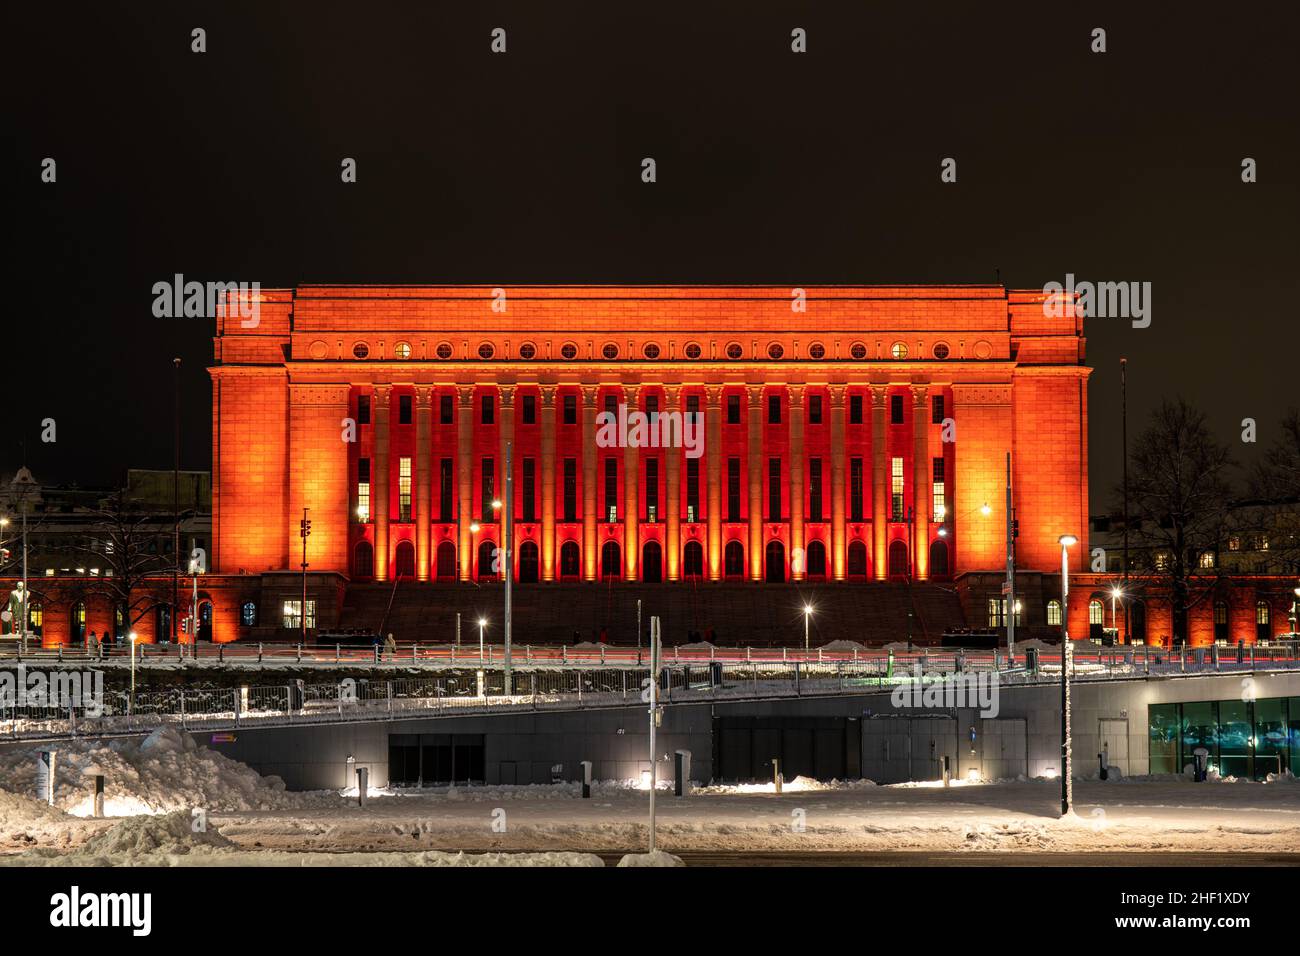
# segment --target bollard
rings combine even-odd
[[[335,651],[335,661],[336,663],[340,662],[341,658],[341,644],[336,642]]]
[[[685,797],[689,795],[690,785],[689,781],[691,754],[690,750],[675,750],[675,796],[680,797]]]
[[[779,758],[772,758],[771,763],[773,767],[773,776],[775,793],[780,794],[782,793],[783,780],[781,775]]]
[[[592,761],[588,760],[580,761],[581,772],[582,798],[587,799],[591,798],[592,767]]]
[[[262,663],[263,657],[263,644],[259,641],[257,655],[258,663]]]
[[[951,771],[950,760],[950,756],[944,755],[942,758],[942,776],[943,786],[946,788],[950,787]]]
[[[42,750],[37,752],[36,791],[37,799],[52,806],[54,803],[57,751],[53,750]]]
[[[358,783],[358,805],[362,807],[366,806],[368,786],[368,767],[358,767],[356,771]]]
[[[94,780],[93,815],[96,818],[104,818],[104,790],[105,778],[101,773],[100,775],[95,775]]]

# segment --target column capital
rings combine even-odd
[[[627,403],[632,409],[636,409],[638,405],[639,396],[643,386],[635,384],[623,385],[624,395]]]
[[[663,385],[665,396],[665,404],[667,409],[674,409],[678,407],[681,395],[681,386],[676,384]]]
[[[762,403],[763,394],[765,386],[761,385],[757,385],[747,384],[745,387],[747,392],[748,404],[751,409],[760,407]]]
[[[722,384],[707,384],[705,387],[708,407],[719,407],[724,387]]]
[[[473,397],[475,389],[475,385],[457,385],[455,387],[458,394],[460,407],[466,409],[471,409],[473,404]]]
[[[553,407],[557,392],[558,385],[541,385],[539,388],[542,400],[542,404],[544,408],[549,408]]]
[[[797,384],[787,384],[788,400],[791,408],[798,408],[802,406],[805,388],[806,386],[801,383]]]
[[[416,385],[416,391],[417,405],[421,408],[427,408],[432,406],[433,386],[429,385]]]
[[[929,388],[929,384],[913,384],[910,386],[915,406],[920,407],[924,406],[928,398]]]
[[[847,386],[842,384],[832,384],[828,386],[831,406],[835,408],[843,407],[846,396]]]
[[[376,397],[386,400],[391,393],[393,388],[392,383],[374,383],[372,386]]]
[[[513,402],[516,386],[512,385],[497,385],[502,408],[512,408]]]
[[[584,407],[594,408],[597,405],[599,386],[588,385],[581,386]]]
[[[883,408],[887,394],[888,386],[882,385],[871,385],[871,391],[872,405],[875,407],[881,407]]]

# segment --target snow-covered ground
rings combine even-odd
[[[597,783],[587,800],[576,785],[452,788],[418,791],[372,791],[365,807],[337,792],[287,793],[282,784],[172,732],[161,733],[142,744],[84,742],[60,752],[56,808],[32,799],[34,761],[27,753],[0,755],[0,865],[139,865],[586,866],[634,852],[619,865],[677,865],[673,853],[695,851],[1061,851],[1280,852],[1300,854],[1300,787],[1292,776],[1267,782],[1215,781],[1198,784],[1180,776],[1075,781],[1076,815],[1058,820],[1059,781],[1021,780],[974,784],[877,786],[868,781],[825,783],[797,778],[776,794],[771,784],[698,786],[684,799],[662,789],[657,797],[659,855],[646,858],[648,794],[634,781]],[[110,820],[89,819],[89,778],[96,772],[106,775]],[[206,812],[206,826],[195,825],[193,808]]]

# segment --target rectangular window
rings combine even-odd
[[[617,413],[618,397],[613,394],[606,394],[604,400],[604,411],[616,417]]]
[[[700,410],[700,396],[696,395],[689,395],[686,399],[686,410],[688,414],[699,414]]]
[[[863,458],[855,457],[850,460],[850,521],[859,522],[863,521],[864,489]]]
[[[535,459],[527,457],[522,460],[522,521],[531,522],[537,520],[535,507],[536,503],[535,484],[536,479]]]
[[[741,415],[740,396],[735,394],[727,396],[727,424],[740,424],[741,420]]]
[[[903,458],[894,456],[891,460],[891,473],[892,521],[899,522],[905,520],[904,505],[904,491]]]
[[[532,395],[524,395],[522,398],[522,423],[526,425],[532,425],[536,423],[536,396]]]
[[[494,423],[494,397],[489,395],[481,396],[481,424],[490,425]]]
[[[780,397],[777,395],[771,395],[768,399],[768,424],[780,424],[781,420],[781,408]]]
[[[904,411],[903,396],[899,394],[894,394],[890,396],[890,418],[891,424],[902,424],[904,421]]]
[[[369,425],[371,422],[371,399],[369,395],[359,395],[357,401],[357,423],[360,425]]]
[[[768,493],[768,499],[769,521],[782,521],[781,458],[769,458]]]
[[[563,398],[563,424],[568,425],[573,425],[577,423],[576,402],[577,396],[574,394],[566,394]]]
[[[410,457],[399,457],[399,522],[411,522],[411,474],[412,461]]]
[[[659,411],[659,397],[656,395],[647,395],[645,402],[646,406],[645,411],[649,421],[652,423],[656,422]]]
[[[700,520],[700,497],[699,458],[688,458],[686,462],[687,480],[687,521],[692,523]]]
[[[439,520],[444,523],[449,523],[455,520],[453,498],[454,481],[453,476],[453,460],[449,458],[441,458],[439,464]]]
[[[850,419],[849,417],[850,424],[863,424],[863,395],[852,395],[849,397]]]
[[[936,395],[931,397],[932,413],[932,424],[942,424],[945,418],[945,403],[943,395]]]
[[[450,395],[441,395],[439,402],[440,411],[439,418],[440,424],[449,425],[453,423],[453,397]]]
[[[933,481],[932,488],[933,510],[933,522],[942,523],[946,520],[946,490],[944,460],[941,456],[933,459]]]
[[[741,521],[740,506],[740,458],[730,457],[727,464],[727,520],[732,523]]]
[[[617,460],[612,457],[607,457],[605,463],[604,497],[606,520],[611,523],[616,522],[618,513],[617,504]]]
[[[1006,620],[1007,602],[1005,598],[989,598],[987,602],[989,628],[1002,628],[1006,626]],[[1021,627],[1023,623],[1023,605],[1018,600],[1015,612],[1015,623],[1017,627]],[[1059,625],[1059,610],[1057,624]]]
[[[371,476],[370,459],[361,457],[358,461],[357,506],[357,520],[364,524],[370,520],[371,497]]]
[[[570,523],[577,521],[577,514],[576,495],[577,491],[576,458],[565,458],[563,465],[563,521]]]
[[[823,522],[823,493],[822,460],[817,457],[809,459],[809,508],[808,521],[813,522]]]
[[[813,395],[809,397],[809,410],[808,417],[809,423],[818,425],[822,423],[822,396],[818,395]]]
[[[284,600],[283,605],[283,625],[285,629],[298,630],[302,628],[302,600]],[[315,600],[306,601],[307,614],[306,627],[311,629],[316,627]]]
[[[646,520],[650,523],[655,523],[658,518],[658,497],[659,471],[657,458],[648,458],[645,463],[646,488],[645,493],[645,506]]]
[[[408,425],[412,423],[412,396],[408,394],[399,395],[399,410],[398,423],[404,425]]]
[[[481,462],[481,519],[484,523],[495,521],[492,503],[495,498],[495,478],[494,459],[490,457],[484,457]]]

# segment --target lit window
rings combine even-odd
[[[283,625],[285,629],[302,629],[302,600],[284,600],[283,605]],[[306,605],[306,627],[310,629],[315,627],[315,600],[307,600]]]
[[[1241,551],[1241,541],[1240,536],[1233,535],[1235,536],[1230,537],[1228,541],[1228,550],[1234,552]]]
[[[1266,625],[1270,624],[1270,608],[1266,601],[1258,601],[1256,605],[1256,625]]]
[[[1094,599],[1089,602],[1089,625],[1100,625],[1104,623],[1104,610],[1101,600]]]
[[[946,489],[944,460],[941,456],[932,460],[932,470],[933,482],[932,489],[933,511],[933,521],[937,523],[944,523],[946,516]]]
[[[399,457],[399,522],[407,522],[411,520],[411,457]]]
[[[904,492],[903,459],[895,456],[891,461],[891,477],[892,521],[899,522],[904,520]]]
[[[1046,613],[1047,623],[1050,626],[1060,626],[1062,606],[1060,601],[1053,599],[1047,603]]]
[[[1199,557],[1199,567],[1202,569],[1211,569],[1215,566],[1214,555],[1213,551],[1203,551]]]
[[[897,360],[905,359],[908,355],[908,347],[902,342],[895,342],[891,347],[891,356]]]
[[[357,507],[357,517],[359,522],[364,523],[370,521],[370,498],[371,494],[370,473],[370,462],[368,458],[358,460]]]
[[[398,342],[394,347],[394,357],[400,360],[405,360],[410,358],[412,352],[411,345],[407,342]]]
[[[256,604],[250,601],[242,604],[240,618],[242,626],[251,627],[256,625],[257,621],[257,613]]]

